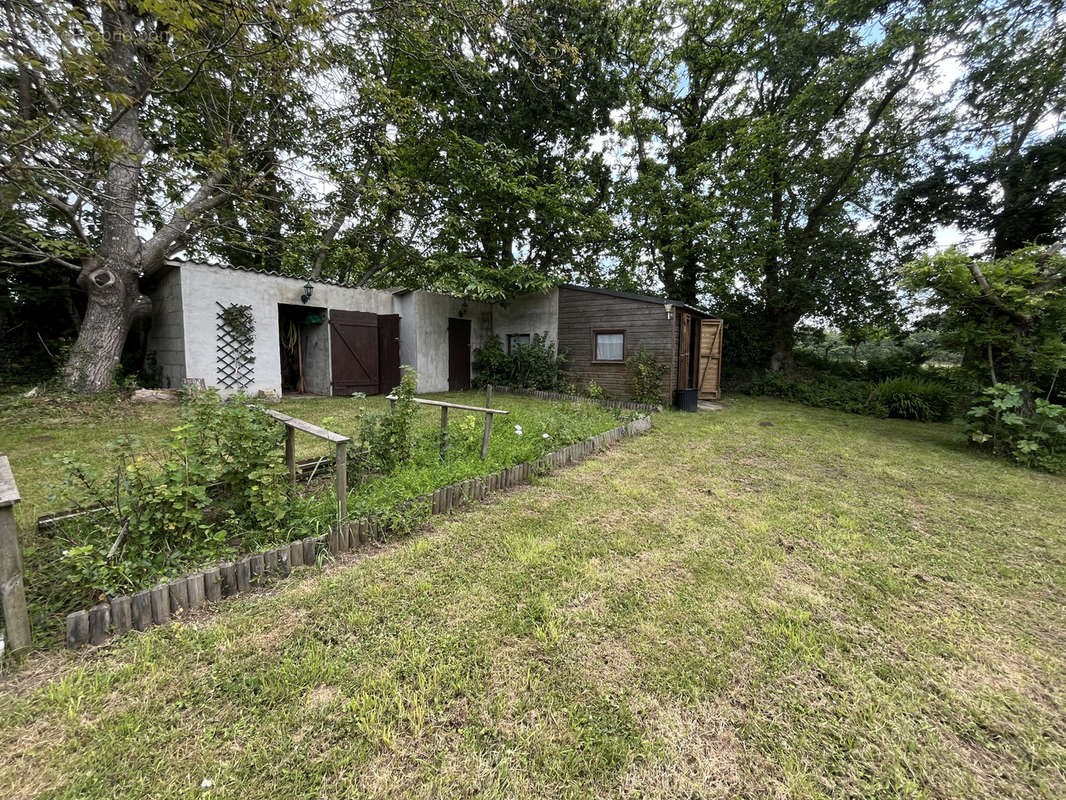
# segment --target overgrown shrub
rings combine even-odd
[[[515,347],[511,353],[506,353],[499,337],[493,336],[485,342],[484,346],[475,352],[473,366],[475,374],[474,385],[479,388],[489,384],[496,384],[536,390],[567,392],[573,389],[563,376],[566,363],[565,355],[557,353],[553,344],[545,335],[534,333],[529,344]]]
[[[591,379],[586,383],[585,395],[593,400],[600,401],[611,399],[609,393],[593,379]]]
[[[1024,401],[1021,389],[1015,385],[1001,383],[983,391],[975,400],[967,413],[969,438],[972,443],[997,455],[1011,457],[1026,466],[1056,473],[1066,472],[1066,406],[1051,403],[1042,398],[1036,399],[1033,416],[1026,416],[1023,412]]]
[[[357,441],[349,445],[350,471],[352,466],[364,475],[391,473],[410,458],[413,444],[412,431],[417,406],[412,399],[415,393],[418,375],[412,367],[404,365],[402,369],[401,381],[392,394],[396,398],[389,411],[379,414],[369,413],[365,408],[361,408],[358,417],[359,432]]]
[[[893,417],[923,421],[948,420],[955,405],[955,394],[949,386],[930,380],[902,377],[875,383],[870,381],[849,379],[833,373],[816,373],[810,376],[787,375],[779,372],[768,371],[753,382],[748,390],[749,394],[776,397],[813,406],[828,408],[875,417]]]
[[[154,458],[141,451],[136,440],[128,436],[113,443],[114,463],[110,469],[93,468],[71,455],[59,455],[52,463],[64,474],[61,484],[53,485],[50,499],[78,507],[102,506],[104,511],[79,518],[67,527],[72,546],[63,552],[64,577],[73,591],[109,594],[137,589],[175,573],[180,567],[217,558],[227,552],[230,539],[242,529],[268,535],[281,527],[289,491],[281,448],[282,430],[262,413],[249,408],[242,394],[225,403],[214,390],[193,394],[179,412],[179,422]]]
[[[633,388],[633,398],[638,402],[653,405],[661,404],[663,397],[662,383],[668,369],[666,364],[659,361],[653,353],[640,346],[636,352],[627,359],[626,364],[631,376]]]
[[[868,382],[848,380],[832,374],[819,374],[812,378],[805,379],[769,370],[754,381],[748,389],[749,394],[776,397],[813,406],[829,408],[869,416],[884,417],[889,414],[874,396],[873,385]]]
[[[956,401],[949,387],[932,381],[914,377],[897,377],[882,381],[874,387],[874,396],[878,405],[886,410],[889,417],[922,421],[944,421],[950,418]]]

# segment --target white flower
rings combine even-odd
[[[542,434],[542,438],[546,439],[550,438],[549,434],[546,432]]]
[[[520,436],[523,434],[523,430],[521,425],[517,424],[514,427],[516,436]]]
[[[200,788],[206,790],[210,789],[214,787],[214,782],[209,778],[205,778],[201,781]]]

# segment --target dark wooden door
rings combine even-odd
[[[680,318],[679,349],[678,389],[686,389],[691,387],[691,342],[692,314],[682,313]]]
[[[332,394],[336,396],[349,396],[357,391],[370,395],[380,392],[379,373],[378,317],[374,314],[350,311],[330,310],[330,321],[332,361]]]
[[[379,383],[381,392],[389,393],[399,385],[401,376],[400,365],[400,315],[378,315],[377,319],[378,325]]]
[[[470,389],[470,365],[471,322],[467,319],[448,318],[448,342],[449,362],[448,381],[450,391],[458,391]]]

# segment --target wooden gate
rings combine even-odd
[[[449,391],[462,391],[470,388],[470,365],[471,324],[470,319],[448,318],[448,377]]]
[[[718,319],[704,319],[701,324],[701,331],[699,357],[699,400],[717,400],[720,396],[720,381],[723,323]]]
[[[336,396],[349,396],[357,391],[368,395],[380,393],[379,360],[378,319],[376,314],[352,311],[330,310],[330,319],[332,362],[332,394]]]
[[[378,325],[379,389],[385,393],[391,392],[399,385],[401,377],[400,362],[400,315],[378,315],[377,319]]]

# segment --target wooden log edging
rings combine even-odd
[[[662,412],[664,406],[634,402],[609,399],[596,399],[585,396],[504,386],[495,384],[491,387],[494,391],[512,395],[529,397],[546,401],[567,402],[582,402],[612,408],[653,413]]]
[[[66,647],[77,648],[87,644],[99,645],[131,630],[143,631],[219,602],[224,598],[256,590],[274,580],[287,577],[295,567],[314,566],[323,560],[349,552],[370,541],[383,541],[389,527],[385,515],[371,515],[334,526],[330,532],[294,541],[263,551],[214,565],[180,578],[69,614],[66,619]],[[538,459],[448,485],[400,504],[396,510],[403,511],[422,509],[430,515],[442,514],[484,500],[489,494],[530,482],[532,478],[570,464],[576,464],[626,438],[640,435],[651,429],[651,416],[645,416],[542,456]]]

